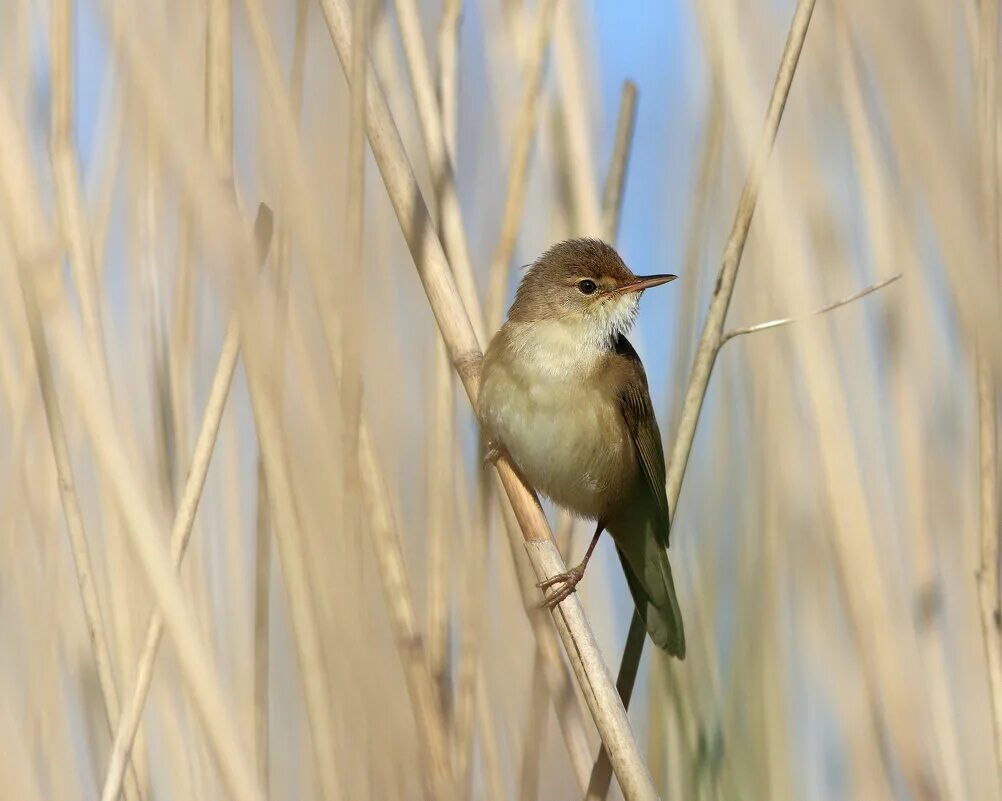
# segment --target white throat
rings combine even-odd
[[[586,317],[577,316],[538,321],[508,322],[511,345],[526,365],[535,371],[557,378],[568,378],[590,372],[596,360],[613,348],[617,338],[630,330],[638,312],[639,293],[631,293],[604,304]]]

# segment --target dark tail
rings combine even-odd
[[[685,641],[682,617],[677,599],[667,552],[647,525],[628,532],[615,532],[614,537],[630,590],[640,617],[644,622],[652,641],[670,655],[683,659],[685,655]]]

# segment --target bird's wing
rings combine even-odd
[[[668,547],[669,511],[665,487],[666,471],[660,433],[650,398],[646,376],[639,356],[625,337],[620,336],[616,345],[616,353],[636,367],[628,372],[628,379],[623,382],[619,395],[620,410],[631,436],[643,477],[645,494],[656,506],[663,524],[656,526],[656,535],[664,547]]]

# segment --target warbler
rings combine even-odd
[[[686,641],[667,552],[670,524],[665,485],[665,456],[642,361],[626,337],[637,317],[642,291],[675,280],[675,274],[635,276],[612,246],[595,239],[572,239],[553,245],[534,262],[522,278],[504,324],[491,341],[484,358],[477,412],[492,452],[506,452],[519,471],[541,493],[578,516],[596,521],[596,530],[580,565],[540,583],[547,606],[554,607],[576,589],[603,531],[608,531],[614,540],[636,608],[653,642],[670,654],[684,659]]]

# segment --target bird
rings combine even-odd
[[[554,608],[574,591],[604,530],[612,536],[638,613],[655,645],[681,660],[685,654],[684,628],[668,557],[670,520],[666,493],[664,453],[643,364],[626,337],[638,315],[642,291],[675,280],[675,274],[635,275],[612,246],[598,239],[578,238],[553,244],[524,272],[504,323],[490,341],[483,360],[477,411],[490,460],[504,453],[536,490],[573,514],[596,522],[596,530],[580,565],[537,584],[546,594],[543,605]]]

